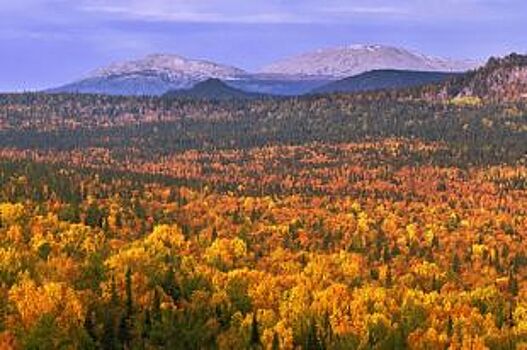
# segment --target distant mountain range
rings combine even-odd
[[[430,84],[439,83],[460,75],[460,73],[430,72],[398,70],[374,70],[333,82],[315,89],[311,92],[316,94],[327,93],[350,93],[364,91],[369,91],[385,89],[397,89],[420,86]]]
[[[171,90],[189,89],[196,84],[211,78],[222,80],[230,86],[249,92],[282,95],[301,95],[334,81],[377,69],[452,72],[465,71],[476,66],[475,62],[446,60],[413,53],[406,49],[375,45],[356,45],[341,48],[325,49],[286,59],[270,65],[258,73],[250,73],[238,68],[203,60],[188,59],[177,55],[156,54],[140,59],[113,64],[107,67],[98,69],[84,78],[69,84],[48,90],[47,92],[91,93],[117,95],[161,95]]]
[[[170,90],[189,88],[198,82],[213,78],[226,80],[239,79],[248,76],[246,72],[237,68],[201,60],[194,60],[175,55],[166,55],[154,54],[141,59],[112,64],[110,66],[98,69],[85,78],[67,85],[50,90],[50,92],[67,92],[90,93],[117,95],[160,95]]]
[[[164,94],[165,97],[182,97],[196,99],[219,100],[246,100],[266,97],[266,95],[257,93],[253,93],[232,87],[228,85],[219,79],[212,78],[198,83],[189,89],[172,90]]]

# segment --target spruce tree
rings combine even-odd
[[[129,319],[125,314],[123,314],[120,319],[118,330],[118,339],[123,349],[129,349],[131,342],[131,332],[130,328]]]
[[[101,341],[101,345],[102,349],[107,350],[113,350],[117,348],[116,341],[113,316],[110,310],[106,308],[104,316],[103,332]]]
[[[169,295],[175,303],[179,300],[181,293],[180,289],[176,282],[175,269],[171,266],[167,271],[164,277],[164,279],[162,285],[164,292]]]
[[[250,349],[256,349],[260,348],[261,344],[260,336],[258,328],[258,323],[256,314],[256,310],[253,314],[252,322],[251,327],[250,341],[249,344]]]
[[[453,321],[451,316],[448,317],[447,326],[447,335],[450,339],[453,335],[454,331],[454,326]]]
[[[392,287],[393,279],[392,275],[392,271],[390,267],[388,267],[387,270],[385,280],[385,286],[386,288],[390,288]]]
[[[512,268],[509,273],[508,288],[509,293],[513,296],[518,296],[519,290],[518,281],[515,275],[514,274]]]
[[[322,341],[324,345],[332,344],[334,336],[331,320],[330,313],[327,311],[325,311],[322,321],[321,327],[323,332],[322,337]]]
[[[323,350],[323,347],[320,341],[317,330],[316,323],[312,320],[311,320],[308,325],[305,348],[307,350]]]
[[[273,335],[272,346],[272,350],[279,350],[280,348],[280,340],[278,335],[279,334],[275,332]]]
[[[89,309],[86,315],[84,322],[84,328],[86,332],[92,341],[96,342],[97,341],[96,328],[93,318],[93,312]]]
[[[145,312],[144,318],[143,321],[142,333],[141,335],[143,339],[147,339],[149,337],[152,327],[152,323],[150,310],[148,308]]]
[[[125,305],[126,309],[125,310],[127,318],[131,318],[133,314],[133,303],[132,288],[131,271],[129,267],[126,271],[125,280],[125,288],[126,296]]]
[[[152,304],[152,321],[156,323],[162,322],[161,321],[161,317],[162,319],[161,312],[161,306],[160,308],[161,303],[159,293],[156,287],[154,290],[154,294]]]
[[[453,272],[457,274],[461,271],[461,262],[459,256],[455,252],[452,258],[451,267],[452,272]]]
[[[101,343],[101,347],[105,350],[113,350],[117,348],[117,343],[115,331],[115,320],[116,310],[119,306],[119,299],[117,294],[117,290],[114,276],[112,276],[111,285],[111,292],[110,303],[105,310],[104,315],[103,329]]]

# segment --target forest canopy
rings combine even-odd
[[[76,95],[17,94],[0,96],[0,349],[497,349],[513,349],[527,347],[527,253],[525,247],[527,228],[527,105],[520,103],[463,103],[422,101],[383,91],[369,94],[315,96],[299,98],[209,102],[186,99]]]

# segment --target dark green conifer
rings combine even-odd
[[[259,333],[256,311],[254,313],[253,311],[253,316],[252,320],[250,338],[249,345],[250,349],[259,349],[261,346],[260,334]]]
[[[279,334],[275,332],[273,335],[272,348],[272,350],[279,350],[280,348],[280,340],[278,335]]]

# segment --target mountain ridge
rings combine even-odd
[[[459,99],[474,98],[482,100],[499,101],[508,101],[527,100],[527,55],[513,53],[503,57],[491,57],[484,66],[470,72],[445,83],[440,90],[439,97],[443,99]]]
[[[403,48],[383,45],[347,45],[349,46],[332,47],[308,52],[282,59],[262,68],[261,72],[279,74],[285,73],[312,76],[322,76],[344,78],[360,74],[368,71],[388,69],[422,71],[460,72],[469,70],[479,66],[475,61],[452,60],[430,56],[408,50]]]
[[[397,89],[406,88],[438,83],[457,76],[460,73],[440,72],[411,71],[401,70],[373,70],[354,76],[335,81],[315,89],[311,92],[316,94],[327,93],[348,93],[370,91],[386,89]]]
[[[232,66],[199,59],[192,59],[173,54],[152,54],[142,58],[113,63],[105,67],[96,69],[82,79],[45,91],[53,93],[87,93],[117,95],[161,95],[171,90],[187,89],[202,81],[213,78],[231,82],[236,88],[257,93],[288,95],[301,95],[327,83],[375,69],[392,69],[441,70],[448,71],[452,66],[449,61],[419,54],[412,54],[406,49],[376,45],[349,45],[344,53],[338,48],[332,49],[339,54],[326,56],[327,48],[316,51],[327,59],[322,62],[314,61],[311,65],[319,63],[320,67],[306,71],[305,65],[295,64],[287,68],[264,72],[251,72]]]
[[[244,70],[231,66],[220,64],[205,60],[197,59],[189,59],[179,55],[169,54],[151,54],[143,58],[113,63],[107,66],[94,70],[81,80],[48,90],[50,92],[99,93],[113,95],[161,95],[170,90],[189,88],[201,81],[211,78],[216,78],[225,80],[240,79],[249,75]]]
[[[157,71],[161,72],[185,74],[197,78],[205,76],[208,78],[221,78],[223,79],[241,77],[249,73],[239,68],[232,66],[201,59],[191,59],[175,54],[163,54],[158,53],[151,54],[139,59],[113,63],[105,67],[99,68],[90,73],[87,78],[95,77],[131,74],[144,71]]]

